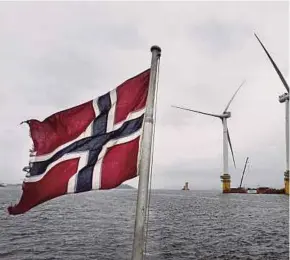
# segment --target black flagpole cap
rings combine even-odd
[[[155,50],[159,52],[160,54],[161,52],[161,48],[159,46],[155,45],[153,45],[150,50],[151,50],[151,52],[155,51]]]

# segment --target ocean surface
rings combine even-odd
[[[218,191],[177,191],[155,190],[151,194],[150,215],[148,227],[147,252],[145,259],[160,260],[204,259],[205,260],[218,259],[289,260],[289,197],[284,195],[268,195],[222,194]],[[75,195],[68,195],[50,201],[35,208],[23,215],[15,216],[9,216],[6,211],[7,205],[17,202],[21,194],[21,186],[0,188],[0,260],[40,260],[44,259],[81,260],[85,259],[104,260],[130,260],[132,247],[136,198],[137,190],[94,191]]]

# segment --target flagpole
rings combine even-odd
[[[134,234],[133,250],[132,255],[132,260],[142,260],[144,252],[145,244],[145,221],[148,203],[148,188],[150,172],[151,159],[152,145],[152,141],[154,122],[154,110],[156,87],[157,80],[158,62],[160,58],[161,54],[161,48],[157,46],[152,46],[151,49],[152,57],[151,62],[151,66],[148,95],[144,120],[143,137],[142,142],[140,163],[139,164],[139,176],[138,193],[136,209],[135,227]]]

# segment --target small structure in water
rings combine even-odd
[[[183,188],[181,189],[184,190],[189,190],[188,186],[188,182],[185,182],[185,184]]]

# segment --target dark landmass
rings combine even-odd
[[[8,187],[9,186],[21,186],[23,184],[4,184],[4,186]],[[1,188],[1,183],[0,186]]]
[[[135,188],[129,185],[125,184],[122,184],[115,189],[135,189]]]

